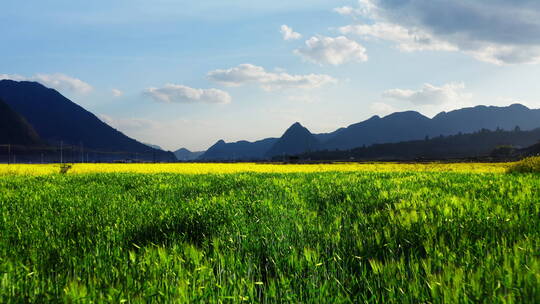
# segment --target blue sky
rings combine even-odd
[[[415,110],[431,117],[440,111],[481,104],[506,105],[517,102],[536,108],[540,107],[540,90],[537,83],[540,70],[540,4],[531,0],[506,1],[500,0],[440,0],[280,1],[177,1],[167,0],[145,1],[134,0],[106,1],[21,1],[7,0],[2,3],[0,34],[4,43],[0,51],[0,77],[38,81],[59,91],[131,137],[171,149],[186,147],[193,150],[204,150],[217,141],[255,140],[271,136],[277,137],[292,123],[299,121],[313,132],[328,132],[377,114],[382,116],[394,111]]]

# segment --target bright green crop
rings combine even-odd
[[[374,172],[269,174],[249,173],[202,175],[154,174],[79,174],[31,176],[15,175],[0,176],[0,303],[27,303],[63,302],[72,303],[172,303],[251,303],[255,302],[282,303],[540,303],[540,176],[523,174],[477,174],[442,172],[408,172],[394,173]]]

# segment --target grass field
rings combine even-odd
[[[76,165],[65,174],[58,174],[58,165],[30,166],[0,166],[0,302],[135,303],[208,303],[274,302],[291,303],[540,303],[540,174],[505,174],[508,164],[455,164],[283,165],[229,164],[171,165]]]

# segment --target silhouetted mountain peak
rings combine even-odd
[[[405,111],[403,112],[396,112],[388,115],[383,118],[386,119],[393,119],[391,120],[406,119],[429,119],[429,118],[416,111]]]
[[[193,161],[199,158],[204,152],[193,152],[188,149],[184,148],[180,148],[174,152],[174,154],[179,161]]]
[[[177,150],[176,149],[175,154],[176,152],[185,153],[190,153],[192,152],[188,149],[184,148],[181,148]]]
[[[282,139],[283,138],[290,136],[306,135],[312,135],[312,134],[307,128],[303,126],[299,123],[296,123],[287,129],[287,131],[282,135]]]
[[[268,156],[283,155],[290,155],[302,153],[315,150],[320,147],[320,143],[312,133],[306,128],[299,123],[297,122],[290,126],[283,135],[274,145],[267,153]]]
[[[264,155],[277,140],[276,138],[268,138],[254,142],[242,141],[227,143],[221,139],[200,156],[200,159],[207,160],[256,160],[264,158]]]
[[[531,109],[526,106],[522,104],[518,103],[515,103],[509,106],[509,108],[513,109],[525,110],[529,110]]]
[[[138,157],[160,161],[165,160],[174,160],[173,154],[157,150],[147,146],[127,136],[111,127],[96,117],[96,116],[62,95],[56,90],[48,88],[37,82],[2,80],[0,84],[0,97],[16,112],[23,116],[39,135],[42,139],[50,144],[57,144],[62,141],[65,145],[78,145],[83,144],[85,148],[97,150],[101,152],[123,152],[107,155],[109,160],[129,154],[137,153]]]

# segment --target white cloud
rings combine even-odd
[[[302,56],[305,59],[314,63],[323,64],[340,65],[349,62],[364,62],[368,60],[365,48],[355,41],[351,40],[344,36],[334,37],[336,38],[321,36],[314,36],[305,42],[306,46],[303,48],[295,50],[295,54]]]
[[[470,94],[464,92],[465,86],[463,83],[450,83],[439,87],[428,83],[425,83],[422,88],[418,90],[402,89],[392,89],[383,93],[383,97],[410,102],[416,105],[442,105],[452,103],[461,103],[471,98]]]
[[[25,77],[20,75],[12,74],[0,74],[0,80],[6,80],[21,81],[25,81],[29,79]]]
[[[366,39],[373,38],[395,42],[400,50],[408,52],[427,50],[450,51],[458,51],[457,47],[447,42],[438,40],[434,38],[430,35],[418,29],[408,29],[399,25],[382,22],[371,24],[371,25],[364,24],[360,25],[350,25],[339,28],[340,33],[347,35],[356,35]]]
[[[353,15],[355,9],[352,7],[348,6],[344,6],[343,7],[333,8],[335,9],[333,10],[339,14],[347,16],[349,15]]]
[[[370,108],[376,115],[383,116],[399,111],[396,108],[388,104],[380,102],[374,102],[370,107]]]
[[[202,103],[225,104],[229,104],[232,100],[231,96],[226,92],[218,89],[198,89],[176,84],[167,84],[161,88],[149,88],[144,91],[144,94],[159,102],[174,103]]]
[[[516,1],[498,0],[449,0],[429,1],[407,0],[361,0],[357,7],[341,7],[334,10],[340,14],[355,17],[361,16],[370,20],[367,24],[355,24],[340,28],[341,34],[355,34],[367,38],[375,38],[394,42],[401,51],[422,51],[426,50],[443,51],[459,51],[482,61],[498,65],[509,64],[540,64],[540,2],[529,0]]]
[[[68,76],[63,74],[58,73],[56,74],[38,74],[33,77],[34,80],[39,82],[47,86],[60,90],[66,90],[84,94],[89,93],[94,88],[87,83],[79,79]]]
[[[71,77],[67,75],[59,73],[54,74],[37,74],[31,77],[26,77],[18,75],[14,75],[0,74],[0,79],[8,79],[18,81],[35,81],[40,83],[48,87],[53,88],[60,91],[68,91],[83,94],[89,93],[93,90],[92,86],[85,82],[77,78]]]
[[[362,17],[360,16],[367,17],[372,16],[377,13],[376,12],[377,6],[370,0],[359,0],[358,2],[359,4],[357,8],[354,8],[350,6],[346,6],[335,8],[334,11],[341,15],[347,16],[358,17]]]
[[[294,32],[294,30],[290,27],[286,25],[282,25],[280,31],[283,36],[283,39],[286,40],[296,40],[301,38],[302,36],[300,33]]]
[[[119,97],[123,96],[124,93],[122,93],[124,92],[118,89],[112,89],[111,92],[114,97]]]
[[[530,47],[526,47],[506,45],[485,44],[479,48],[465,51],[466,52],[478,60],[498,65],[511,64],[519,64],[523,63],[530,64],[536,64],[540,63],[540,46]]]
[[[331,76],[320,74],[293,75],[283,72],[276,73],[268,72],[262,67],[257,66],[250,64],[242,64],[236,67],[224,70],[217,70],[209,72],[207,76],[212,81],[228,86],[242,86],[248,84],[255,84],[260,86],[266,90],[270,90],[292,88],[311,89],[320,87],[327,84],[335,83],[338,81]]]

